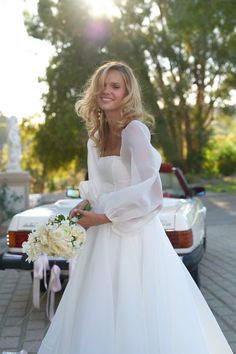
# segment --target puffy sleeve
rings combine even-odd
[[[80,192],[80,195],[82,199],[87,199],[93,207],[97,204],[98,200],[98,192],[101,188],[101,181],[99,181],[98,173],[98,169],[97,165],[98,161],[98,156],[96,147],[94,143],[91,139],[89,139],[87,145],[87,153],[88,151],[87,161],[89,180],[80,182],[79,188]]]
[[[151,144],[150,139],[150,133],[148,127],[139,121],[132,121],[122,132],[122,139],[121,156],[127,164],[130,164],[131,172],[131,185],[120,190],[104,194],[101,201],[104,206],[104,212],[111,221],[113,230],[117,233],[122,236],[128,233],[136,232],[147,222],[153,218],[161,208],[163,198],[162,193],[162,189],[159,172],[161,161],[160,155]]]

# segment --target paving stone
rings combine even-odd
[[[2,314],[6,312],[7,307],[3,305],[1,305],[0,308],[0,314]]]
[[[10,300],[12,296],[12,294],[1,294],[1,291],[0,293],[0,299],[5,300]]]
[[[33,312],[30,316],[30,319],[40,320],[44,320],[46,319],[46,315],[44,311],[43,312],[39,311],[41,312],[35,312],[37,311]]]
[[[6,349],[13,348],[17,350],[17,349],[19,342],[19,338],[17,337],[1,337],[0,340],[0,349]]]
[[[13,337],[20,336],[21,332],[21,327],[17,327],[9,326],[8,327],[4,327],[2,331],[1,336],[6,337]]]
[[[236,333],[233,331],[225,331],[224,334],[229,342],[236,342]]]
[[[26,301],[22,302],[23,301],[19,301],[17,302],[12,302],[11,304],[11,308],[14,309],[25,309],[27,305],[27,302]]]
[[[7,298],[8,299],[4,299],[0,298],[0,306],[5,306],[9,303],[9,299]]]
[[[229,342],[230,346],[233,351],[234,354],[236,354],[236,342]]]
[[[37,329],[46,329],[44,328],[48,325],[48,321],[46,319],[45,321],[41,320],[29,320],[27,325],[27,329],[32,329],[30,330]]]
[[[8,312],[8,316],[11,317],[20,316],[24,316],[25,314],[25,309],[14,309],[10,308],[10,310]]]
[[[15,294],[12,299],[13,302],[24,301],[28,301],[29,293],[27,296],[23,295]]]
[[[22,317],[7,317],[6,322],[5,320],[5,325],[10,326],[10,325],[14,325],[21,326],[23,322],[24,318]]]
[[[42,340],[45,335],[45,330],[39,329],[35,330],[27,330],[26,335],[26,340]]]
[[[28,351],[28,354],[36,354],[41,344],[41,341],[25,341],[23,346],[23,350],[24,349]]]

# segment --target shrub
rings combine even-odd
[[[236,147],[231,143],[226,143],[219,152],[217,160],[218,160],[218,165],[219,171],[222,175],[227,176],[229,176],[236,172]]]
[[[15,212],[12,209],[10,205],[15,202],[19,201],[22,198],[19,196],[15,194],[17,193],[13,193],[9,194],[9,188],[6,183],[5,183],[0,186],[0,227],[2,223],[7,220],[13,216]]]

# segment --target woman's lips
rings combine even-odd
[[[112,100],[112,98],[108,97],[102,97],[100,98],[102,102],[111,102]]]

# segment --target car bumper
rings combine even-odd
[[[21,253],[17,254],[8,252],[4,252],[0,254],[0,270],[10,269],[23,270],[33,270],[33,262],[29,263],[26,259],[28,255]],[[190,253],[186,254],[178,254],[189,271],[191,271],[195,269],[201,260],[204,254],[205,249],[203,244],[201,244]],[[49,259],[49,266],[51,267],[55,264],[59,266],[61,270],[68,270],[69,266],[67,262],[63,259]]]
[[[32,261],[30,264],[26,259],[28,255],[20,253],[18,254],[6,252],[4,252],[0,254],[0,270],[10,269],[23,270],[33,270],[33,265]],[[57,259],[49,258],[49,264],[50,268],[55,264],[59,266],[61,270],[68,270],[69,266],[68,262],[63,259]]]
[[[205,251],[204,245],[203,243],[201,244],[191,252],[186,254],[179,254],[180,257],[187,268],[190,271],[194,270],[197,267],[203,256]]]

